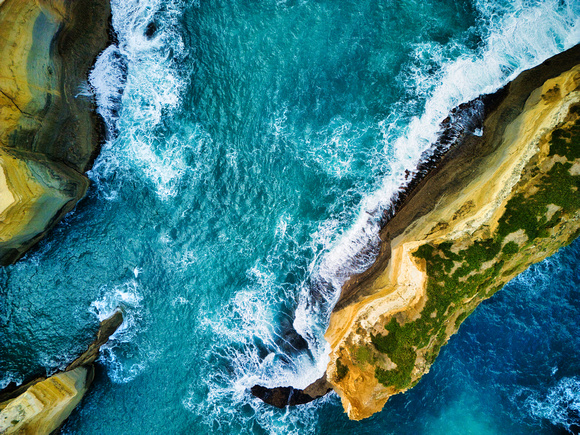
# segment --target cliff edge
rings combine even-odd
[[[102,129],[94,109],[94,105],[87,80],[89,71],[98,55],[106,46],[109,40],[110,6],[108,0],[0,0],[0,74],[0,265],[7,265],[17,260],[66,214],[70,211],[85,194],[89,183],[84,173],[89,169],[99,150]]]
[[[429,369],[442,347],[465,319],[478,305],[535,262],[539,262],[575,239],[580,230],[580,47],[577,46],[524,73],[496,94],[487,97],[482,136],[468,134],[445,154],[440,162],[407,195],[395,214],[382,228],[380,254],[369,270],[353,277],[345,284],[325,335],[332,348],[326,374],[328,381],[341,398],[345,410],[351,419],[363,419],[381,410],[389,397],[412,387]]]

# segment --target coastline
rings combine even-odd
[[[109,2],[104,0],[93,2],[84,0],[76,2],[48,1],[39,2],[5,0],[0,6],[0,22],[5,43],[0,46],[0,55],[10,60],[0,70],[0,160],[2,189],[0,203],[0,263],[4,265],[13,264],[66,215],[86,193],[89,183],[85,173],[92,165],[98,153],[105,134],[102,120],[96,113],[94,100],[89,90],[88,75],[99,53],[104,50],[111,40],[110,27],[111,14]]]
[[[106,129],[103,119],[97,114],[95,100],[87,80],[98,56],[112,42],[111,11],[108,0],[66,2],[59,0],[2,0],[0,4],[0,56],[7,60],[0,67],[0,264],[5,267],[17,261],[69,213],[84,196],[89,186],[89,180],[85,173],[91,168],[106,137]],[[0,392],[0,433],[52,433],[59,428],[87,392],[94,377],[94,363],[100,348],[116,330],[124,318],[118,310],[112,317],[101,322],[96,340],[87,351],[65,369],[49,377],[32,377],[19,386],[11,383]]]
[[[523,72],[514,80],[492,94],[487,94],[456,107],[440,125],[441,131],[435,143],[424,153],[415,171],[408,173],[408,181],[401,188],[391,207],[385,214],[381,225],[379,254],[367,270],[348,279],[343,286],[340,297],[333,309],[325,337],[331,346],[331,360],[324,375],[304,390],[291,387],[266,388],[257,384],[252,389],[252,394],[269,404],[279,407],[299,405],[315,400],[333,390],[337,391],[350,418],[356,420],[368,417],[381,409],[388,398],[413,386],[429,369],[440,349],[457,330],[460,324],[479,304],[532,264],[542,260],[573,241],[575,237],[557,240],[541,254],[531,258],[499,280],[492,291],[469,300],[464,311],[459,310],[446,323],[453,325],[431,338],[422,352],[414,345],[413,352],[424,353],[417,360],[412,379],[403,389],[377,382],[377,370],[397,371],[397,364],[384,355],[389,349],[378,350],[376,345],[394,318],[399,326],[420,319],[428,300],[427,290],[430,277],[423,259],[417,257],[420,248],[428,243],[445,244],[450,239],[462,238],[461,249],[490,234],[500,218],[510,195],[509,189],[481,190],[477,207],[464,197],[459,205],[445,200],[449,196],[469,196],[457,193],[476,178],[485,179],[485,163],[500,147],[504,134],[525,111],[527,102],[547,81],[580,64],[580,44],[547,60],[542,64]],[[486,196],[495,201],[495,216],[472,222],[468,231],[457,229],[448,235],[449,222],[472,217],[485,208]],[[519,166],[512,168],[513,178],[533,170],[522,162],[530,160],[538,151],[528,147],[525,155],[520,156]],[[579,224],[576,215],[570,227],[560,233],[575,233]],[[525,131],[527,122],[534,129],[535,119],[533,115],[526,121],[519,121]],[[512,158],[504,154],[495,165]],[[348,375],[351,384],[344,388],[344,380]],[[499,275],[506,270],[493,270]],[[551,124],[546,131],[556,129]],[[572,79],[580,81],[580,74]]]
[[[453,326],[438,326],[423,333],[424,337],[403,338],[404,324],[410,325],[421,318],[429,301],[426,292],[433,279],[433,272],[427,271],[426,267],[434,267],[426,252],[417,253],[421,247],[430,244],[436,252],[439,245],[450,242],[449,254],[438,254],[455,265],[445,273],[451,273],[462,265],[460,254],[481,241],[491,240],[510,198],[514,198],[516,185],[521,185],[533,168],[529,163],[537,153],[529,148],[517,159],[500,149],[505,132],[513,136],[514,123],[520,114],[530,109],[532,93],[548,80],[580,63],[580,47],[577,46],[524,73],[486,100],[483,136],[465,135],[459,146],[452,146],[442,157],[440,162],[417,182],[411,182],[406,194],[397,205],[397,211],[381,230],[381,246],[379,256],[368,270],[349,279],[343,287],[341,297],[332,313],[329,327],[325,336],[332,348],[331,359],[326,374],[335,391],[339,393],[350,418],[366,418],[381,409],[388,397],[411,387],[428,370],[440,348],[457,329],[459,325],[477,305],[532,263],[539,261],[572,241],[578,225],[577,218],[571,219],[570,225],[559,227],[560,234],[545,247],[545,252],[535,255],[519,254],[527,249],[521,242],[510,260],[514,269],[508,275],[502,267],[493,269],[493,277],[499,278],[496,284],[488,283],[485,291],[467,297],[460,310],[448,305],[442,322]],[[501,168],[506,161],[519,162],[515,167],[501,169],[493,175],[514,173],[506,184],[492,189],[484,183],[471,189],[473,198],[461,191],[476,179],[485,180],[487,168]],[[543,127],[535,121],[543,116],[537,115],[520,124],[522,131],[541,129],[554,130],[562,119]],[[408,356],[403,374],[399,369],[402,363],[400,352],[417,353],[416,357]],[[504,239],[503,246],[518,239],[510,233],[512,240]],[[555,105],[559,91],[552,91]],[[486,270],[487,265],[482,261],[477,265]],[[492,199],[493,207],[484,205]],[[522,264],[515,268],[519,256]],[[499,156],[492,166],[493,155]],[[494,258],[484,258],[489,262]]]

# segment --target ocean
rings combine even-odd
[[[335,393],[305,406],[278,410],[254,398],[248,390],[252,385],[305,387],[324,373],[329,348],[322,336],[344,280],[369,266],[376,253],[380,218],[400,189],[406,170],[412,170],[437,136],[440,123],[454,106],[500,88],[521,72],[580,42],[580,3],[574,0],[356,0],[198,0],[111,0],[117,41],[100,55],[89,79],[109,136],[89,176],[93,183],[85,199],[23,260],[0,271],[0,387],[34,374],[50,374],[64,367],[92,341],[98,322],[122,306],[126,321],[100,355],[94,386],[63,427],[62,434],[578,434],[580,421],[580,240],[526,271],[475,311],[443,350],[431,370],[412,391],[391,398],[382,412],[358,423],[348,420]]]

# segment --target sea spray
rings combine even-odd
[[[101,321],[108,318],[118,309],[122,309],[124,318],[122,324],[101,349],[99,361],[105,364],[110,379],[116,383],[125,383],[131,381],[146,369],[147,364],[146,349],[141,349],[134,344],[137,334],[145,329],[146,324],[145,320],[146,312],[142,304],[142,297],[139,290],[139,285],[136,279],[114,287],[105,286],[101,290],[102,297],[91,304],[90,311]]]
[[[380,123],[384,134],[385,154],[390,155],[385,160],[387,176],[383,179],[381,188],[363,199],[357,219],[345,232],[334,240],[313,271],[310,285],[304,285],[296,313],[295,328],[305,337],[319,337],[322,330],[320,324],[326,324],[332,309],[338,299],[343,283],[351,276],[369,267],[378,251],[378,234],[381,218],[396,199],[400,188],[405,185],[407,172],[416,168],[422,155],[435,142],[442,122],[454,107],[487,93],[492,93],[523,71],[572,46],[580,41],[580,4],[574,1],[560,2],[550,0],[539,3],[515,2],[501,6],[496,2],[479,2],[477,6],[484,21],[488,24],[481,32],[484,43],[482,49],[472,50],[463,49],[461,55],[454,59],[440,56],[435,74],[432,66],[421,68],[422,52],[434,49],[430,44],[421,44],[416,48],[414,61],[409,68],[413,68],[412,82],[402,76],[410,95],[418,101],[411,107],[420,107],[423,99],[424,108],[421,116],[412,116],[401,131],[399,118],[395,114]],[[314,345],[311,350],[318,360],[326,361],[327,347],[322,339],[312,340]],[[305,375],[309,379],[319,378],[327,364],[316,363],[317,374]],[[311,294],[313,286],[323,298],[313,301]],[[331,288],[323,292],[317,289],[322,286]]]
[[[536,393],[526,399],[525,405],[532,416],[540,420],[548,420],[551,424],[562,427],[570,433],[576,433],[580,428],[580,378],[576,377],[566,377],[561,379],[543,395]]]
[[[106,139],[109,143],[114,140],[118,133],[117,124],[120,115],[119,112],[122,106],[122,97],[127,78],[127,60],[117,45],[113,44],[106,48],[97,59],[89,77],[89,81],[96,96],[97,108],[97,112],[103,119],[107,128],[107,134]]]
[[[178,0],[170,1],[150,0],[145,2],[131,1],[112,1],[113,26],[119,41],[101,54],[91,74],[90,83],[96,90],[99,112],[106,121],[109,137],[90,174],[91,179],[98,185],[100,194],[112,200],[128,178],[115,176],[120,171],[146,177],[161,199],[174,196],[179,183],[187,171],[184,152],[188,149],[172,141],[166,142],[158,137],[162,121],[180,106],[181,95],[187,82],[186,77],[178,71],[186,51],[177,23],[184,3]]]

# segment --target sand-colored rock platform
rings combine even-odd
[[[97,56],[107,45],[109,37],[110,4],[104,0],[91,1],[85,0],[5,0],[0,3],[0,74],[0,264],[7,265],[17,260],[69,211],[86,193],[89,181],[84,174],[90,167],[99,150],[102,128],[96,115],[88,83],[88,74]]]

